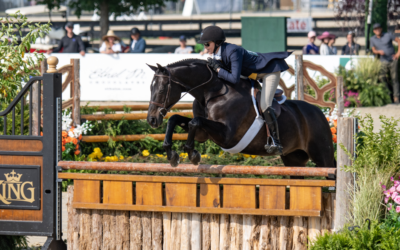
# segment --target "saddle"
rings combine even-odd
[[[280,116],[282,109],[281,103],[282,105],[286,100],[286,96],[283,95],[283,90],[279,89],[277,89],[274,95],[274,99],[272,103],[272,107],[274,110],[274,112],[277,119]],[[262,112],[263,114],[261,107],[260,102],[261,104],[261,93],[259,89],[258,88],[254,88],[254,94],[256,97],[257,107],[261,116]]]

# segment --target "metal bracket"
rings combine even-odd
[[[42,250],[67,250],[67,247],[65,243],[61,240],[56,240],[52,237],[48,237],[44,245],[43,244]]]

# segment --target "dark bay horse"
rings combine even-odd
[[[202,157],[194,148],[194,140],[204,142],[209,139],[223,148],[232,148],[238,143],[252,124],[256,116],[251,97],[251,83],[246,79],[237,84],[231,84],[217,77],[216,73],[211,71],[204,60],[196,59],[186,59],[169,65],[165,67],[159,66],[149,66],[155,73],[151,86],[151,100],[148,111],[147,121],[153,127],[159,127],[162,123],[163,117],[175,103],[179,101],[183,92],[188,92],[196,99],[193,103],[193,119],[175,114],[169,119],[165,138],[163,146],[167,153],[167,157],[171,165],[175,167],[179,164],[179,155],[171,149],[173,131],[176,126],[180,126],[189,133],[185,149],[191,162],[198,165]],[[336,167],[332,137],[329,125],[323,113],[319,108],[304,101],[288,100],[283,105],[282,111],[278,119],[280,137],[283,148],[283,153],[281,157],[285,166],[305,166],[310,159],[319,167]],[[254,139],[241,153],[264,156],[268,155],[264,147],[267,141],[267,131],[264,125]]]

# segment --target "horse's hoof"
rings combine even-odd
[[[199,152],[195,150],[194,149],[189,158],[192,164],[196,165],[200,165],[199,164],[201,160],[201,156]]]
[[[180,162],[180,159],[178,154],[174,151],[171,152],[172,157],[171,155],[171,160],[169,160],[171,166],[173,167],[177,167]]]

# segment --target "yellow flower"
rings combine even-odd
[[[98,147],[96,148],[94,148],[94,152],[97,153],[101,153],[101,149]]]
[[[22,54],[22,58],[24,58],[24,56],[25,52],[23,50]]]
[[[149,151],[147,150],[143,150],[142,153],[142,155],[146,157],[150,155]]]
[[[122,155],[118,158],[121,160],[125,159],[124,158]]]
[[[209,157],[206,153],[205,155],[201,155],[201,158],[205,158],[210,159],[210,155]]]
[[[257,157],[257,155],[251,155],[251,159],[252,157],[253,159]]]
[[[188,157],[188,154],[186,153],[180,153],[182,154],[178,155],[184,159]]]
[[[249,158],[251,156],[248,154],[243,154],[244,159],[245,158]]]
[[[168,157],[161,154],[156,154],[157,157],[161,158],[165,158]]]

